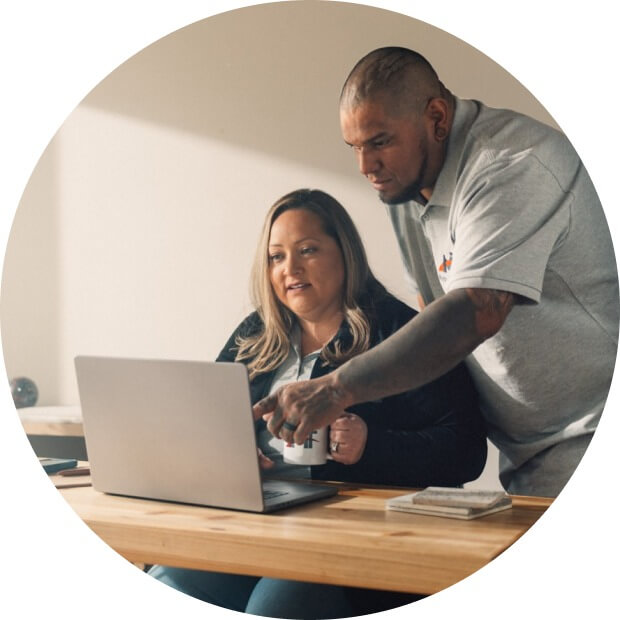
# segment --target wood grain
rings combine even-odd
[[[471,521],[464,521],[384,510],[385,499],[403,493],[403,489],[354,488],[341,485],[337,497],[267,515],[248,513],[107,495],[88,487],[60,489],[64,498],[95,533],[129,561],[299,580],[429,594],[437,592],[468,576],[492,560],[525,533],[552,502],[543,498],[515,498],[513,509]]]

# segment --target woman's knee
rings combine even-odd
[[[156,565],[149,570],[148,574],[163,583],[183,593],[208,603],[229,609],[244,612],[248,600],[259,578],[247,576],[186,569]]]
[[[309,619],[315,620],[322,619],[351,617],[352,609],[341,587],[328,585],[308,583],[296,581],[262,578],[257,584],[250,597],[245,611],[250,614],[275,618],[295,618],[300,620]]]

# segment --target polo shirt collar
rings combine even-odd
[[[449,207],[456,187],[458,172],[469,131],[479,111],[479,105],[476,101],[459,99],[455,97],[455,113],[447,147],[446,159],[439,175],[430,199],[427,204],[427,208],[433,206]]]

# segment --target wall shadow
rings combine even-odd
[[[410,46],[428,56],[446,85],[460,96],[474,96],[494,105],[524,98],[523,85],[474,48],[445,32],[410,17],[372,7],[330,2],[281,2],[244,8],[216,15],[183,28],[159,40],[132,57],[108,76],[84,99],[83,104],[155,124],[238,145],[341,175],[357,175],[355,163],[340,135],[337,98],[347,73],[364,53],[384,45]],[[552,118],[532,99],[538,116],[552,124]],[[484,71],[471,70],[482,64]]]

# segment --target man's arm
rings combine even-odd
[[[512,307],[514,301],[511,293],[487,289],[458,289],[449,293],[432,303],[391,337],[365,354],[352,359],[335,372],[339,383],[353,403],[364,402],[418,387],[437,378],[453,368],[485,340],[499,331]]]
[[[376,347],[352,359],[337,370],[321,378],[287,385],[254,406],[255,416],[268,415],[268,430],[286,441],[302,443],[313,430],[327,425],[337,418],[345,408],[357,403],[374,400],[418,387],[439,377],[454,367],[485,340],[499,331],[515,302],[513,293],[487,289],[457,289],[436,300],[397,332]]]

